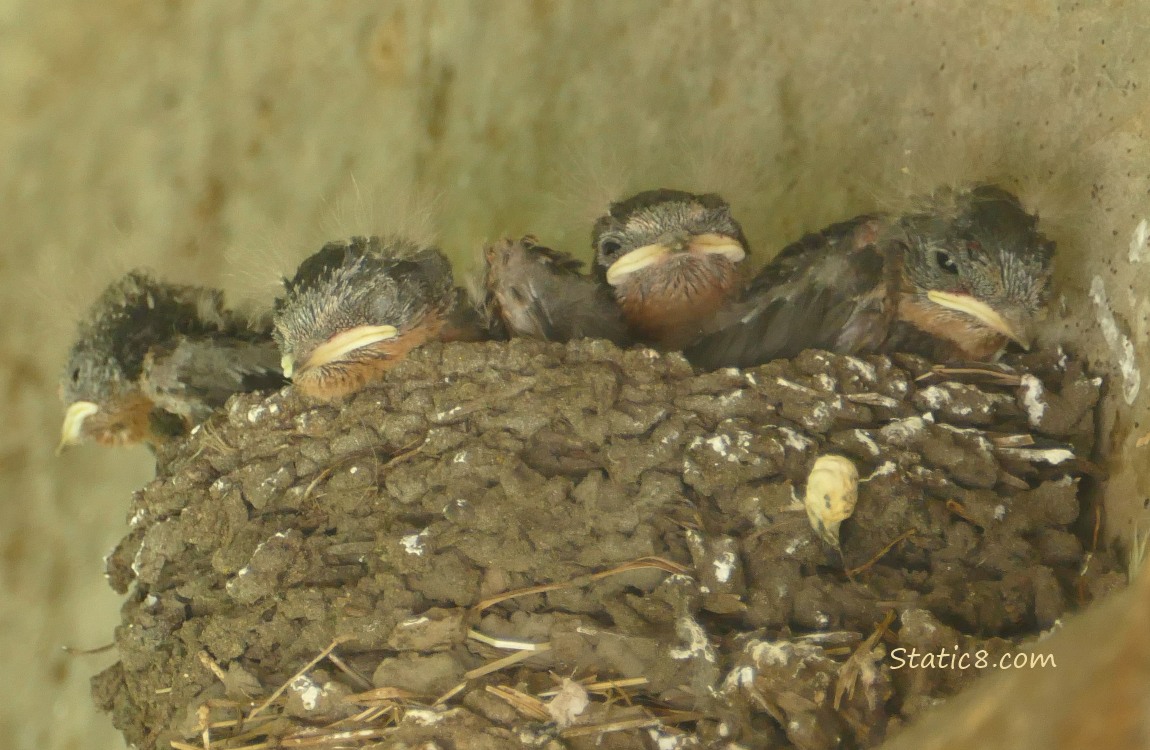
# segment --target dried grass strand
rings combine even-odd
[[[465,679],[470,680],[492,673],[513,665],[551,649],[551,643],[542,643],[534,650],[524,650],[516,652],[464,673]]]
[[[845,571],[846,575],[850,578],[869,569],[894,548],[898,544],[916,533],[918,529],[912,528],[901,534],[886,545],[870,559],[864,563],[854,568]]]
[[[249,720],[268,708],[288,687],[292,683],[321,661],[339,645],[354,639],[354,636],[340,636],[333,640],[331,644],[299,670],[273,692],[271,696],[253,710],[248,716]]]
[[[649,556],[633,560],[603,571],[579,576],[563,582],[544,584],[509,591],[480,601],[474,607],[475,612],[481,612],[494,605],[511,599],[580,585],[621,573],[639,569],[652,568],[659,569],[672,574],[681,574],[689,572],[689,568],[670,560],[661,557]]]

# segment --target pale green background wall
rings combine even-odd
[[[147,264],[170,277],[262,291],[325,238],[355,231],[434,227],[444,247],[463,259],[486,237],[530,230],[569,249],[583,250],[594,213],[626,191],[660,184],[723,190],[734,203],[761,260],[801,233],[951,179],[1012,178],[1061,243],[1057,283],[1060,294],[1050,331],[1112,372],[1113,463],[1111,528],[1126,531],[1149,493],[1146,448],[1133,449],[1133,438],[1150,429],[1141,372],[1149,377],[1150,249],[1136,227],[1150,217],[1148,2],[1110,2],[819,0],[815,2],[577,0],[566,2],[312,2],[5,0],[0,3],[0,233],[0,390],[4,402],[0,435],[0,669],[5,674],[0,733],[18,748],[119,748],[119,737],[89,703],[87,681],[112,655],[69,657],[59,647],[108,643],[119,602],[103,582],[101,558],[124,530],[128,493],[151,475],[147,451],[79,449],[58,460],[51,453],[61,417],[54,385],[75,317],[106,282],[132,265]],[[1095,314],[1113,309],[1111,324],[1100,329]]]

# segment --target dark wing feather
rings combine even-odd
[[[582,262],[564,252],[541,245],[529,235],[516,242],[504,241],[490,248],[485,284],[491,308],[509,334],[562,342],[578,338],[604,338],[622,346],[630,341],[627,326],[610,290],[581,273]]]
[[[567,252],[554,249],[543,245],[534,244],[528,249],[536,255],[536,261],[548,266],[555,274],[581,277],[584,263]]]
[[[723,314],[714,331],[684,352],[690,361],[701,368],[747,367],[798,354],[804,349],[819,348],[846,353],[870,350],[882,343],[892,311],[888,299],[892,269],[889,248],[875,244],[880,217],[862,216],[807,236],[789,246],[762,269],[748,287],[741,301]]]
[[[183,416],[193,422],[202,421],[219,408],[235,393],[279,388],[286,384],[279,365],[280,355],[276,344],[270,339],[255,341],[213,336],[196,338],[180,337],[149,352],[142,382],[143,391],[163,410]]]
[[[539,338],[549,341],[563,342],[580,338],[600,338],[609,340],[621,346],[628,345],[630,338],[622,314],[610,293],[586,277],[563,274],[548,273],[546,267],[536,265],[526,279],[520,280],[510,292],[520,299],[518,316],[511,316],[507,310],[501,311],[504,321],[513,334]]]
[[[621,311],[610,292],[597,283],[585,277],[566,279],[560,288],[554,289],[552,294],[534,301],[541,319],[545,320],[544,331],[548,340],[564,341],[579,338],[596,338],[609,340],[622,347],[631,344],[631,337]]]

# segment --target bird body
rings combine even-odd
[[[831,226],[788,246],[752,280],[741,300],[724,310],[716,329],[684,352],[699,367],[752,366],[815,347],[841,353],[906,351],[937,360],[990,360],[1012,340],[1028,347],[1033,325],[1047,297],[1054,244],[1037,230],[1037,216],[1026,213],[1016,197],[996,186],[982,185],[967,189],[938,191],[922,210],[900,216],[866,215]]]
[[[132,271],[106,288],[80,325],[59,390],[66,409],[60,448],[90,439],[104,445],[128,445],[143,441],[154,444],[180,434],[204,420],[234,393],[277,387],[283,383],[277,360],[277,351],[268,328],[226,308],[222,292],[210,288],[169,284],[155,280],[144,271]]]
[[[162,410],[178,415],[194,425],[205,420],[234,393],[280,387],[285,383],[279,365],[278,349],[268,330],[264,330],[258,341],[229,336],[193,337],[181,336],[153,347],[144,359],[143,392]]]
[[[676,190],[660,189],[646,191],[611,205],[608,214],[600,218],[593,227],[592,242],[596,255],[594,271],[599,281],[610,288],[635,339],[664,350],[677,350],[699,339],[708,329],[708,322],[737,296],[744,283],[741,264],[749,249],[740,225],[731,217],[729,205],[717,194],[698,195]]]
[[[602,338],[624,347],[630,340],[626,323],[609,289],[581,273],[582,262],[565,253],[540,245],[530,234],[517,240],[503,239],[485,247],[484,301],[480,306],[488,312],[493,327],[510,335],[562,342],[578,338]]]
[[[450,265],[439,249],[423,247],[401,237],[356,237],[349,240],[329,243],[302,263],[293,278],[284,280],[285,294],[275,302],[275,336],[282,353],[283,370],[303,393],[318,399],[331,400],[356,391],[378,378],[413,348],[440,337],[457,301]]]

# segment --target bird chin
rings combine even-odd
[[[97,433],[95,438],[97,443],[103,446],[114,447],[121,447],[134,444],[145,438],[145,435],[138,429],[131,425],[121,425],[116,429],[111,429]]]
[[[83,427],[86,420],[100,410],[96,403],[88,401],[76,401],[67,407],[62,427],[60,441],[56,451],[57,455],[61,454],[65,448],[80,443],[83,438]]]
[[[293,387],[311,399],[326,402],[334,402],[358,391],[368,383],[377,379],[380,374],[390,366],[392,361],[389,357],[367,357],[350,360],[335,360],[322,365],[302,369],[296,372],[293,379]]]
[[[80,401],[72,403],[67,409],[57,450],[57,456],[65,449],[90,439],[103,446],[116,447],[131,445],[148,438],[150,432],[149,424],[152,402],[140,394],[131,394],[111,403],[105,403],[103,408],[93,402]]]
[[[966,314],[985,326],[1003,335],[1016,342],[1026,350],[1030,349],[1030,342],[1026,333],[1024,324],[1011,322],[999,312],[984,302],[968,294],[959,294],[930,290],[926,296],[931,302],[945,308]]]
[[[313,350],[301,367],[296,371],[293,359],[288,356],[283,358],[285,376],[297,378],[302,374],[340,360],[353,351],[398,337],[398,328],[388,325],[381,326],[360,326],[338,333]]]

